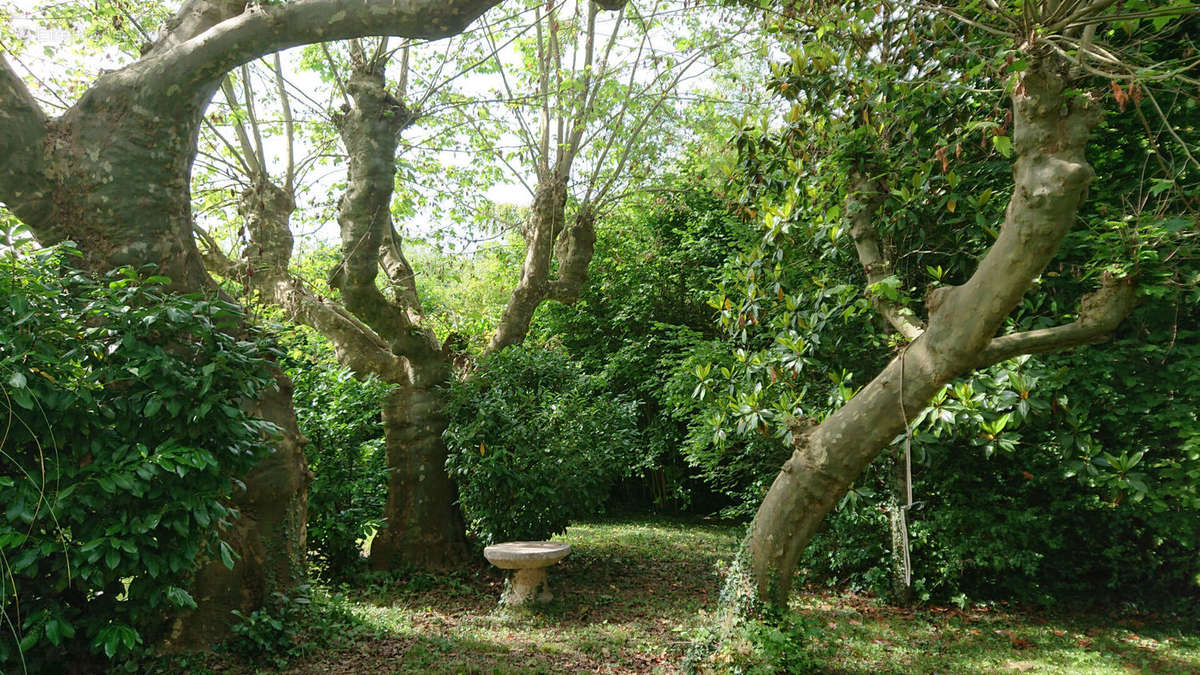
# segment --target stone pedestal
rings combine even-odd
[[[547,579],[547,568],[565,557],[570,551],[570,545],[562,542],[541,542],[509,542],[485,547],[484,556],[498,568],[515,570],[500,601],[507,605],[517,606],[534,603],[544,603],[550,601],[553,597],[548,588]]]

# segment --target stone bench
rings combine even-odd
[[[570,553],[571,545],[561,542],[535,541],[531,542],[509,542],[492,545],[484,549],[484,557],[495,566],[502,569],[515,571],[501,599],[502,604],[517,606],[535,602],[544,603],[554,598],[547,587],[547,568],[561,560]]]

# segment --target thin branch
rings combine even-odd
[[[845,203],[845,215],[850,225],[849,231],[854,242],[859,260],[866,275],[868,287],[886,280],[893,275],[892,266],[884,254],[873,222],[884,199],[884,191],[879,184],[860,173],[855,172],[851,176]],[[912,312],[876,293],[868,292],[873,305],[894,329],[910,341],[914,340],[924,332],[924,328],[912,319]]]
[[[1130,278],[1117,279],[1107,274],[1103,279],[1101,288],[1083,299],[1078,320],[1069,324],[1043,329],[1014,333],[992,339],[977,357],[974,368],[982,368],[1020,355],[1052,352],[1102,340],[1111,333],[1132,310],[1136,302],[1135,286]]]
[[[231,111],[231,119],[230,124],[233,129],[242,149],[240,154],[234,152],[235,156],[239,158],[246,169],[248,176],[255,176],[264,174],[264,168],[259,164],[257,155],[254,150],[244,125],[238,113],[240,105],[232,83],[232,74],[222,79],[221,88]],[[206,123],[215,131],[215,127],[205,119]],[[232,145],[228,147],[233,151]],[[219,137],[224,140],[219,133]]]
[[[290,98],[286,91],[280,55],[277,51],[274,55],[274,69],[275,81],[284,120],[284,127],[286,139],[286,154],[285,191],[294,194],[295,184],[294,135],[294,125],[293,116],[290,104]]]
[[[244,64],[241,68],[243,93],[245,97],[245,106],[253,137],[255,143],[256,161],[264,178],[267,173],[267,159],[265,153],[260,126],[258,122],[252,90],[250,83],[250,71]]]

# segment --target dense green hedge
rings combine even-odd
[[[162,290],[168,279],[122,269],[97,282],[70,268],[71,248],[25,253],[11,252],[0,261],[0,482],[0,669],[56,672],[97,658],[136,667],[138,656],[155,640],[168,613],[195,606],[187,585],[200,555],[218,556],[228,565],[236,564],[231,549],[219,541],[219,531],[239,514],[226,501],[240,487],[239,477],[268,452],[275,427],[254,417],[242,403],[275,383],[267,364],[272,350],[266,342],[243,331],[239,309],[223,301],[199,295],[181,296]]]
[[[446,466],[456,482],[469,531],[483,544],[508,540],[541,540],[563,531],[572,519],[601,513],[614,481],[629,471],[639,456],[632,404],[603,392],[596,377],[586,375],[560,352],[529,346],[509,347],[483,362],[478,374],[453,386],[447,411],[450,423],[445,435],[450,454]]]

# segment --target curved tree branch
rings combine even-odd
[[[416,286],[414,271],[404,255],[402,245],[402,238],[393,226],[385,233],[383,243],[380,248],[380,264],[388,280],[396,302],[410,311],[420,316],[423,312],[418,292]]]
[[[44,151],[48,129],[47,118],[19,76],[14,72],[4,56],[0,54],[0,199],[21,218],[27,222],[37,222],[51,209],[49,188],[43,172],[45,161]]]
[[[855,244],[859,260],[866,274],[868,287],[889,278],[893,273],[891,262],[884,256],[873,220],[884,200],[884,192],[878,184],[859,172],[854,172],[850,178],[850,188],[845,201],[846,216],[850,225],[849,230]],[[911,318],[912,313],[876,293],[867,292],[873,305],[892,327],[910,341],[914,340],[924,332],[924,328]]]
[[[781,604],[788,597],[799,557],[826,515],[870,461],[897,436],[943,384],[974,367],[995,338],[996,331],[1059,248],[1071,226],[1094,173],[1083,154],[1089,134],[1099,117],[1097,106],[1087,97],[1067,94],[1066,65],[1044,49],[1028,48],[1030,65],[1014,90],[1014,187],[1001,232],[971,276],[962,286],[937,289],[927,300],[930,326],[852,399],[814,428],[797,434],[794,452],[774,481],[756,515],[746,544],[759,598]]]
[[[501,316],[499,323],[487,349],[487,353],[496,352],[508,346],[522,342],[527,332],[534,313],[547,294],[553,244],[563,228],[566,197],[566,184],[562,181],[552,177],[539,180],[526,226],[523,232],[526,242],[526,253],[521,272],[521,276]]]
[[[982,368],[1020,355],[1052,352],[1099,341],[1107,337],[1132,310],[1136,301],[1135,285],[1130,278],[1119,279],[1106,274],[1099,289],[1083,299],[1078,319],[1071,323],[1050,328],[1013,333],[992,339],[978,356],[974,368]]]
[[[131,66],[141,77],[184,87],[178,94],[188,95],[186,89],[201,90],[235,67],[276,51],[305,44],[378,35],[394,35],[412,38],[438,39],[459,33],[472,21],[500,0],[305,0],[275,5],[236,3],[193,3],[197,5],[219,4],[225,14],[240,4],[246,9],[177,42],[178,36],[157,46],[141,60]],[[200,23],[189,30],[196,31],[204,25]]]

